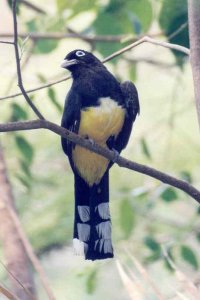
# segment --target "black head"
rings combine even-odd
[[[95,57],[92,53],[86,51],[84,50],[79,49],[72,51],[66,55],[66,56],[61,64],[61,68],[62,67],[69,70],[72,74],[78,70],[88,68],[92,68],[96,66],[102,66],[102,64],[99,59]]]

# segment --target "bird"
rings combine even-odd
[[[127,144],[130,136],[133,124],[140,111],[140,108],[137,89],[131,81],[127,81],[120,83],[96,56],[90,52],[80,49],[76,49],[67,54],[61,64],[61,67],[69,71],[72,77],[72,84],[66,98],[61,122],[61,126],[101,146],[114,151],[116,159]],[[61,139],[62,149],[67,156],[72,170],[74,174],[74,186],[75,202],[73,244],[75,255],[81,255],[87,260],[98,260],[110,258],[114,257],[114,252],[112,243],[111,220],[109,205],[109,171],[114,163],[104,157],[78,145],[77,145],[63,137]]]

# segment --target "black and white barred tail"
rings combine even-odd
[[[111,233],[111,223],[109,205],[109,175],[107,171],[102,178],[98,185],[94,184],[91,188],[78,174],[75,174],[75,209],[74,232],[74,237],[73,242],[74,250],[76,255],[81,255],[85,256],[85,259],[90,260],[104,259],[113,257],[113,251]]]

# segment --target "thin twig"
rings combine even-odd
[[[188,27],[188,22],[184,22],[186,23],[183,23],[180,27],[167,37],[168,39],[169,40],[173,38],[179,34],[181,32],[187,27]]]
[[[31,300],[36,300],[36,299],[26,287],[20,282],[18,278],[16,278],[16,277],[7,267],[1,260],[0,262],[10,276],[24,289],[25,293],[29,296]]]
[[[27,94],[23,86],[22,77],[21,73],[20,62],[18,46],[18,32],[17,25],[16,6],[16,0],[13,0],[13,4],[12,8],[13,12],[13,17],[14,35],[14,43],[15,55],[17,71],[18,83],[18,85],[24,97],[29,105],[35,113],[39,118],[40,119],[44,119],[44,117],[43,116],[32,102],[28,95]]]
[[[34,252],[32,247],[29,242],[24,232],[20,222],[16,213],[9,205],[7,207],[10,214],[15,224],[22,242],[30,259],[39,275],[42,283],[45,289],[50,300],[55,300],[54,296],[42,267]],[[17,41],[18,39],[17,25],[16,6],[16,0],[13,0],[12,11],[13,9],[13,13],[14,35],[14,44],[16,63],[17,70],[18,84],[21,91],[27,102],[35,113],[39,118],[40,120],[44,120],[44,118],[32,102],[28,96],[23,86],[21,71],[19,54]]]
[[[8,44],[13,45],[15,43],[8,41],[0,41],[0,43],[4,44]]]
[[[42,14],[46,14],[46,12],[42,9],[34,4],[28,1],[24,0],[19,0],[21,4],[25,4],[23,5],[37,12],[38,13]]]
[[[31,32],[29,33],[19,33],[18,36],[19,37],[23,39],[29,36],[29,38],[36,41],[40,39],[54,39],[59,40],[69,38],[78,39],[82,39],[86,41],[93,42],[103,42],[107,43],[114,42],[118,43],[126,37],[128,35],[98,35],[98,36],[90,34],[91,35],[87,35],[79,33],[70,33],[50,32],[43,32],[45,33],[39,32]],[[13,37],[13,33],[0,33],[0,38],[11,38]]]
[[[106,58],[102,61],[104,63],[124,53],[141,44],[146,42],[149,43],[167,48],[176,50],[184,53],[188,55],[190,54],[190,50],[187,48],[179,45],[166,42],[157,40],[149,37],[147,36],[146,36],[131,44],[126,47],[123,48],[118,51],[117,51]]]
[[[162,250],[163,254],[170,266],[175,272],[176,276],[180,283],[182,283],[183,288],[183,292],[188,292],[189,295],[193,296],[193,299],[199,299],[200,296],[200,292],[193,281],[188,277],[180,270],[177,267],[171,258],[170,258],[168,253],[165,247],[162,244]]]
[[[154,291],[156,296],[158,300],[164,300],[162,293],[160,291],[154,283],[150,276],[149,275],[147,271],[142,265],[134,256],[134,255],[127,250],[125,249],[129,257],[130,257],[139,273],[140,273],[146,282],[149,283],[149,284]]]
[[[62,82],[69,80],[72,77],[69,75],[63,78],[52,82],[53,83],[48,83],[32,89],[26,90],[26,93],[30,93],[47,88]],[[22,93],[18,93],[8,96],[4,97],[0,97],[0,100],[3,100],[17,97],[22,95]]]
[[[66,129],[61,127],[54,123],[50,122],[46,120],[32,120],[34,121],[18,122],[13,122],[4,124],[0,124],[0,132],[4,132],[24,130],[41,129],[47,129],[65,138],[66,138],[74,143],[92,151],[105,157],[109,160],[115,162],[116,156],[114,152],[95,143],[94,145],[89,141],[78,135]],[[199,203],[200,203],[200,191],[190,184],[188,182],[178,179],[163,172],[161,172],[155,169],[129,160],[119,156],[116,162],[120,167],[124,167],[131,170],[147,175],[156,179],[166,184],[170,185],[183,191],[189,195]]]
[[[142,57],[135,58],[131,58],[124,56],[123,55],[123,59],[128,62],[130,63],[134,63],[136,64],[142,62],[152,65],[162,68],[170,68],[168,69],[176,67],[176,64],[174,63],[166,63],[161,61],[148,58]]]
[[[146,36],[139,40],[133,43],[128,46],[121,49],[122,50],[117,51],[111,55],[106,58],[102,60],[102,64],[103,63],[107,62],[120,55],[143,43],[146,42],[147,42],[167,48],[174,49],[183,52],[189,55],[190,51],[188,48],[181,46],[161,41],[156,40]],[[49,87],[65,81],[71,78],[71,76],[67,76],[59,80],[53,81],[55,82],[45,84],[35,88],[27,90],[26,93],[29,93]],[[8,99],[22,95],[22,93],[17,93],[15,94],[3,97],[0,97],[0,100],[3,100]]]
[[[10,291],[6,288],[4,287],[0,284],[0,293],[4,295],[7,299],[12,300],[21,300],[16,296]]]
[[[140,300],[144,298],[144,290],[142,290],[141,285],[138,284],[138,281],[135,280],[135,278],[130,278],[123,267],[119,260],[116,260],[116,266],[120,277],[127,292],[129,296],[129,299],[134,300]]]
[[[29,48],[27,52],[26,51],[26,55],[25,58],[20,66],[21,68],[21,73],[27,65],[30,59],[32,54],[32,50],[34,49],[35,43],[32,39],[31,42],[31,43]],[[14,73],[12,77],[11,77],[5,92],[5,94],[8,94],[10,91],[12,87],[16,80],[16,71],[15,74]]]

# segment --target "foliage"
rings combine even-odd
[[[182,45],[189,48],[189,44],[188,25],[187,26],[188,21],[187,4],[187,0],[179,0],[175,1],[171,0],[164,0],[163,3],[160,15],[159,20],[160,25],[163,30],[169,41],[170,42],[175,44]],[[178,65],[182,66],[186,57],[187,56],[183,53],[175,50],[172,50],[172,51],[176,58]],[[182,25],[187,25],[181,30],[174,35],[174,33],[180,29]]]
[[[163,252],[163,247],[169,256],[179,267],[191,266],[194,271],[199,270],[199,259],[196,248],[200,241],[200,234],[197,228],[200,211],[183,193],[141,175],[114,167],[111,173],[111,208],[113,220],[113,234],[116,252],[120,258],[126,256],[123,245],[134,252],[147,268],[164,268],[166,272],[173,269]],[[143,63],[132,64],[126,61],[125,56],[119,57],[113,62],[112,71],[120,77],[135,81],[139,89],[142,110],[140,119],[136,121],[133,138],[129,144],[128,149],[123,155],[133,160],[142,162],[176,175],[189,182],[197,182],[199,175],[199,167],[195,164],[199,153],[199,146],[191,134],[196,130],[191,116],[192,104],[188,101],[192,96],[186,87],[188,83],[188,74],[178,68],[188,64],[183,53],[173,51],[174,61],[169,59],[169,64],[174,63],[176,71],[152,68]],[[43,131],[35,133],[17,133],[5,142],[7,155],[10,160],[9,167],[20,216],[36,252],[42,256],[58,248],[71,244],[73,224],[73,178],[61,149],[58,137]],[[47,0],[44,5],[47,11],[45,16],[32,13],[28,19],[23,13],[25,8],[21,2],[19,11],[21,30],[38,33],[55,32],[65,33],[68,25],[75,31],[86,34],[123,36],[119,42],[97,42],[89,43],[78,41],[81,46],[94,50],[99,57],[108,55],[128,44],[134,38],[151,33],[151,26],[157,28],[159,34],[162,29],[165,38],[174,43],[189,47],[188,32],[187,26],[175,34],[178,29],[187,22],[187,11],[186,0],[173,1],[169,0],[159,1],[141,0],[79,1]],[[74,40],[37,39],[35,44],[29,67],[24,69],[25,82],[33,78],[33,86],[46,82],[59,72],[51,67],[64,51],[73,48]],[[60,123],[61,114],[65,95],[68,89],[64,84],[48,88],[42,92],[35,93],[34,100],[48,118]],[[30,111],[21,99],[17,98],[10,104],[9,121],[15,121],[31,119]],[[87,294],[95,294],[100,278],[97,265],[83,274]],[[141,57],[148,58],[154,56],[154,52],[148,53],[148,45],[145,51],[141,50]],[[173,108],[175,121],[174,129],[169,126]],[[84,18],[84,13],[92,13],[93,19],[89,22]],[[57,8],[50,15],[46,2]],[[177,73],[181,79],[177,82]],[[82,17],[83,23],[77,20]],[[191,241],[188,236],[195,238]],[[113,267],[111,273],[115,273]]]

